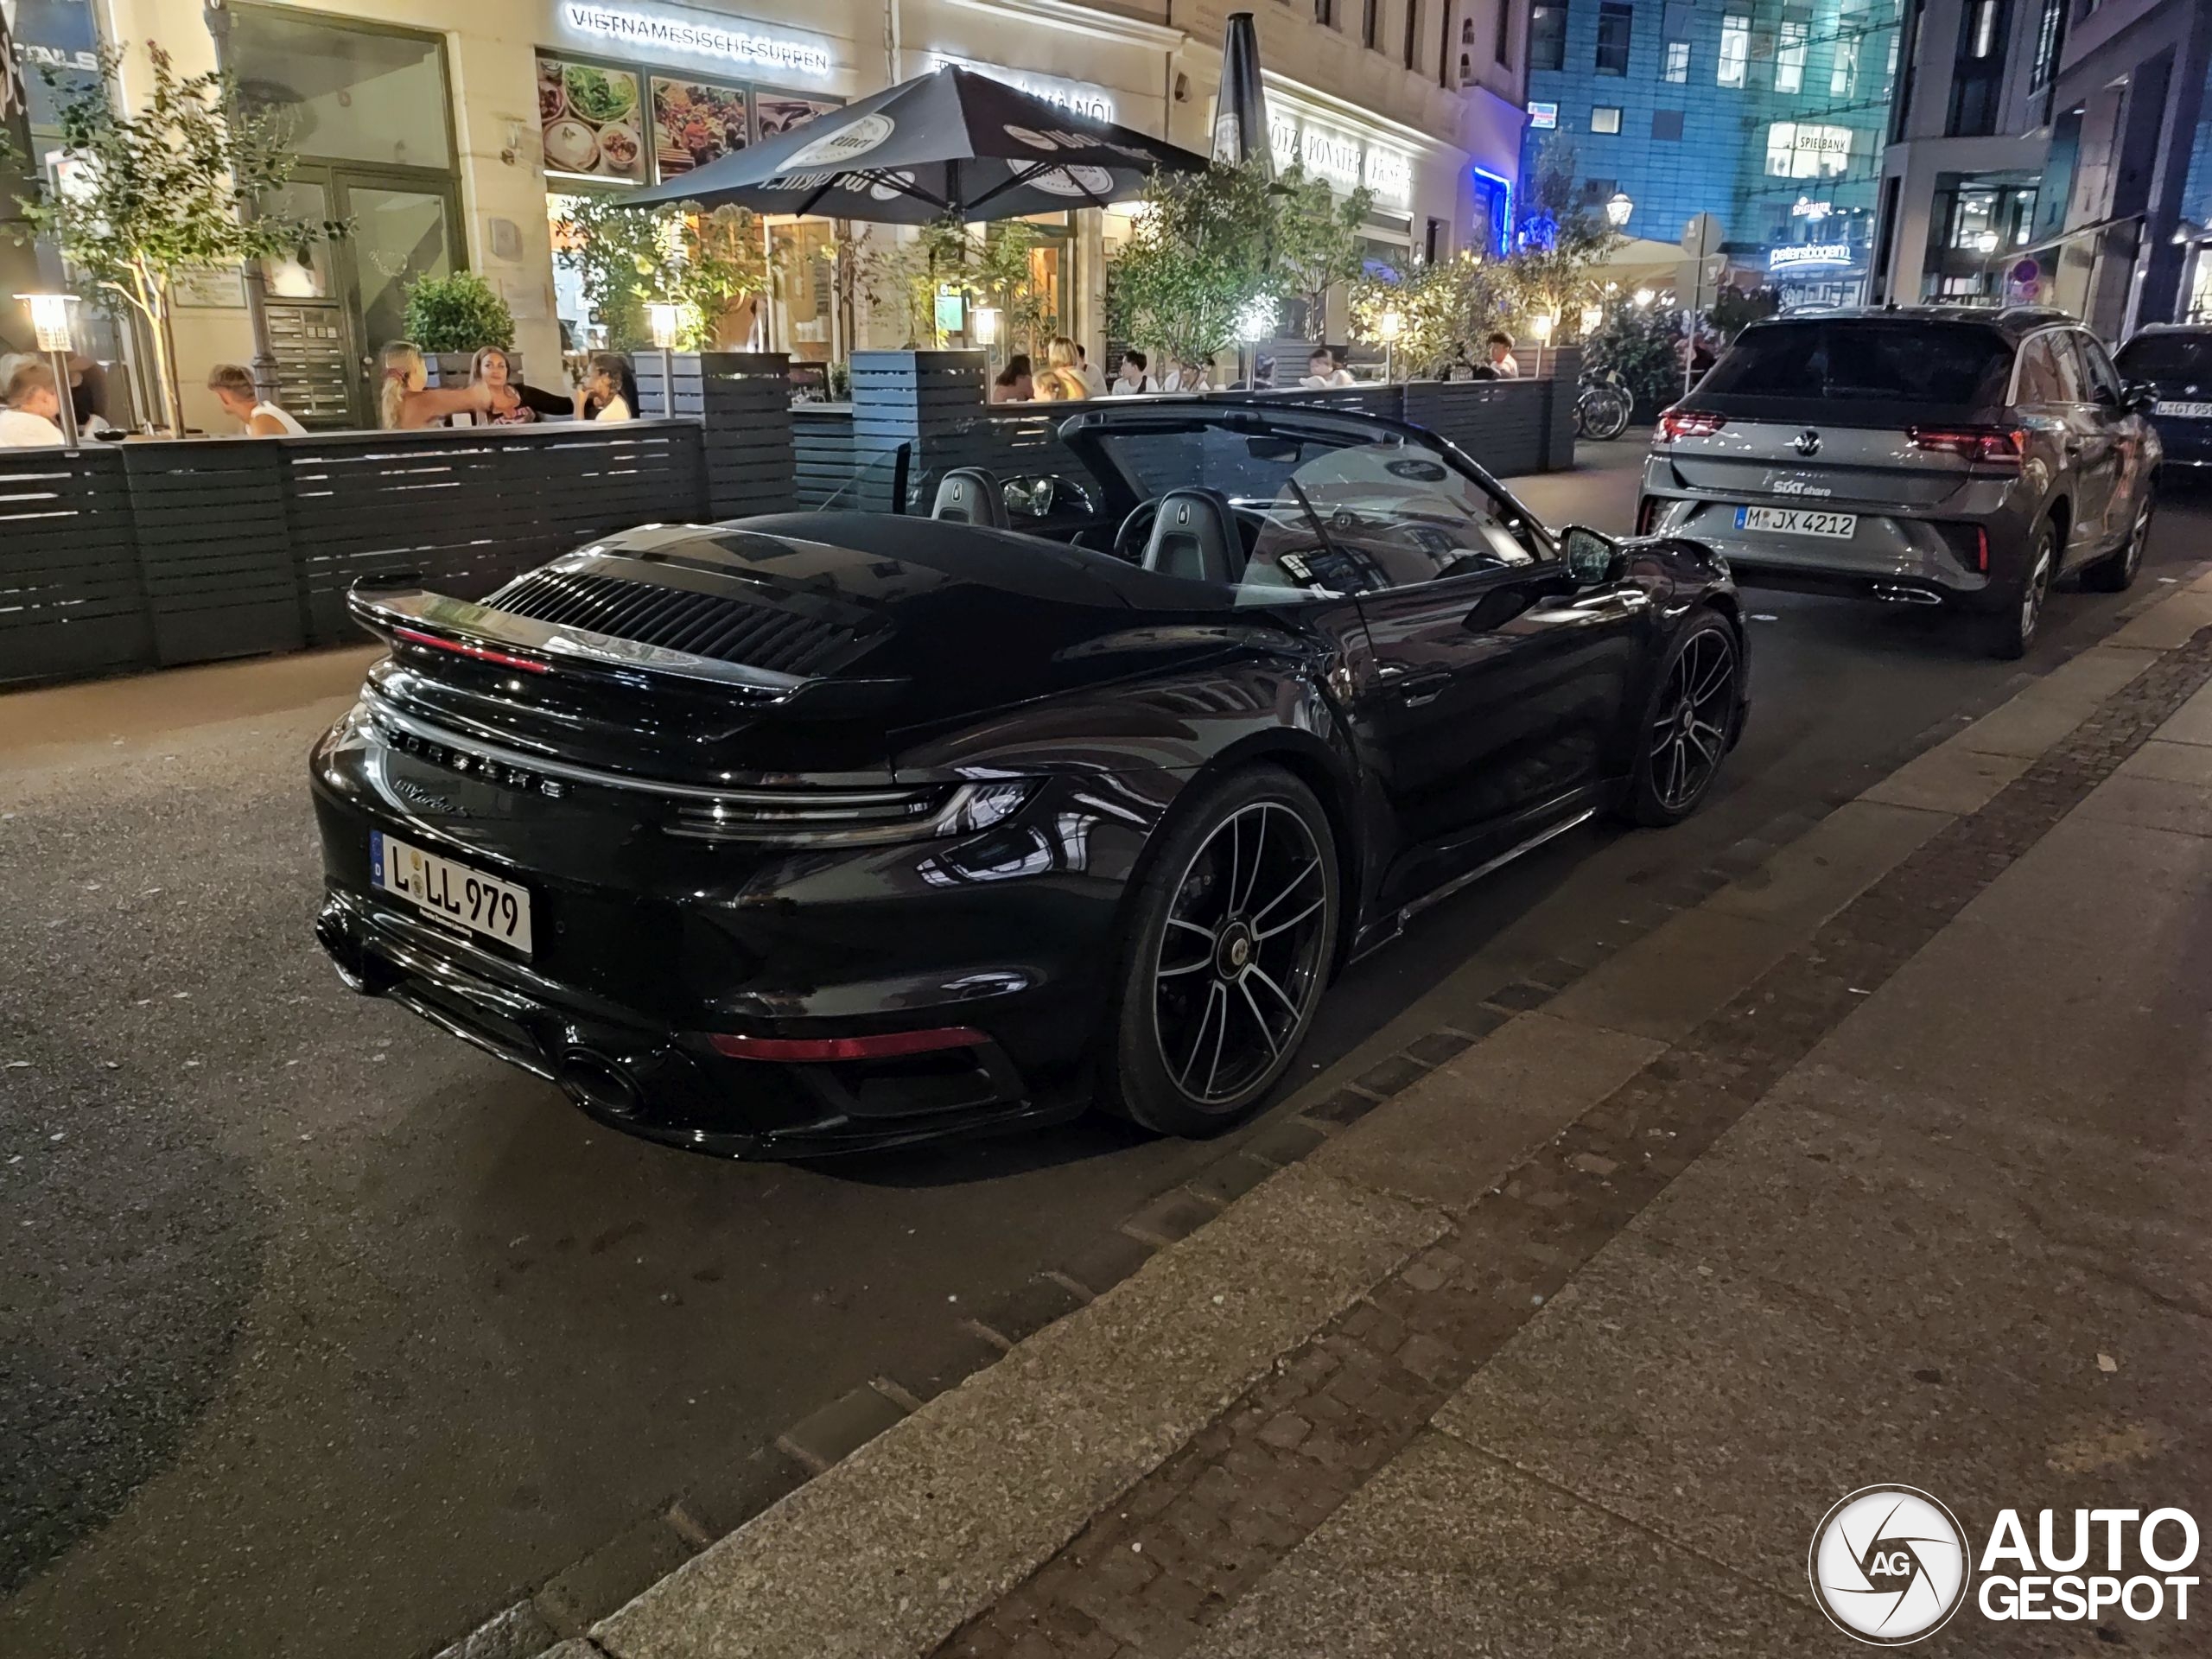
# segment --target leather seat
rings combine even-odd
[[[1010,529],[1012,520],[1005,502],[1002,484],[994,474],[982,467],[957,467],[948,470],[939,480],[930,516],[936,520],[1001,529]]]
[[[1246,556],[1241,528],[1226,498],[1215,490],[1192,487],[1170,490],[1160,496],[1140,563],[1146,570],[1232,587],[1243,580]]]

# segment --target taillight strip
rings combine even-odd
[[[552,666],[548,663],[461,640],[446,638],[409,627],[393,626],[389,631],[393,639],[431,648],[496,665],[539,674],[550,673]]]

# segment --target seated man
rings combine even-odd
[[[1490,365],[1497,378],[1517,378],[1520,372],[1517,361],[1512,354],[1510,337],[1500,332],[1493,332],[1487,336]]]
[[[57,421],[61,408],[56,378],[50,366],[35,358],[18,359],[0,387],[0,447],[60,447],[66,440]]]

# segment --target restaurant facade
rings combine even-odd
[[[666,180],[893,83],[952,62],[1000,78],[1067,108],[1208,150],[1227,7],[1157,4],[1155,16],[1058,0],[750,0],[712,6],[632,0],[353,0],[344,5],[227,0],[228,35],[184,0],[102,0],[88,10],[106,41],[124,46],[123,96],[135,104],[147,86],[146,42],[158,42],[188,73],[226,61],[252,102],[288,111],[301,161],[287,207],[352,222],[347,239],[266,275],[269,330],[286,401],[311,423],[362,423],[368,416],[375,353],[403,333],[405,289],[420,276],[467,269],[483,276],[513,311],[518,350],[532,380],[558,385],[561,356],[597,343],[596,327],[560,242],[574,201]],[[1465,18],[1431,0],[1379,0],[1370,8],[1257,0],[1275,159],[1297,159],[1341,191],[1364,185],[1375,194],[1365,233],[1371,258],[1395,264],[1493,244],[1509,219],[1521,136],[1513,9],[1505,0],[1460,0]],[[804,360],[906,342],[902,315],[839,303],[818,254],[836,232],[826,221],[765,227],[780,276],[757,342]],[[1105,264],[1129,221],[1119,205],[1059,214],[1039,225],[1036,272],[1058,326],[1099,349],[1104,340]],[[212,272],[181,297],[175,327],[191,420],[218,424],[213,401],[194,387],[209,362],[247,359],[252,342],[241,275]],[[1468,52],[1482,4],[1505,5],[1497,28],[1484,16],[1479,67]]]

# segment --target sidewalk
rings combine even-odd
[[[2212,629],[2211,578],[2165,601],[1823,821],[1797,842],[1595,964],[1504,986],[1478,1019],[1426,1034],[1356,1080],[1325,1078],[1302,1109],[1320,1144],[1104,1293],[877,1437],[569,1644],[624,1659],[772,1654],[866,1656],[1738,1655],[1851,1649],[1812,1605],[1804,1562],[1814,1525],[1836,1499],[1871,1482],[1927,1488],[1982,1540],[1998,1509],[2205,1507],[2212,1469],[2202,1382],[2212,1354],[2203,1050],[2212,986]],[[2204,1651],[2196,1624],[1992,1624],[1968,1610],[1927,1643],[1931,1654]]]

